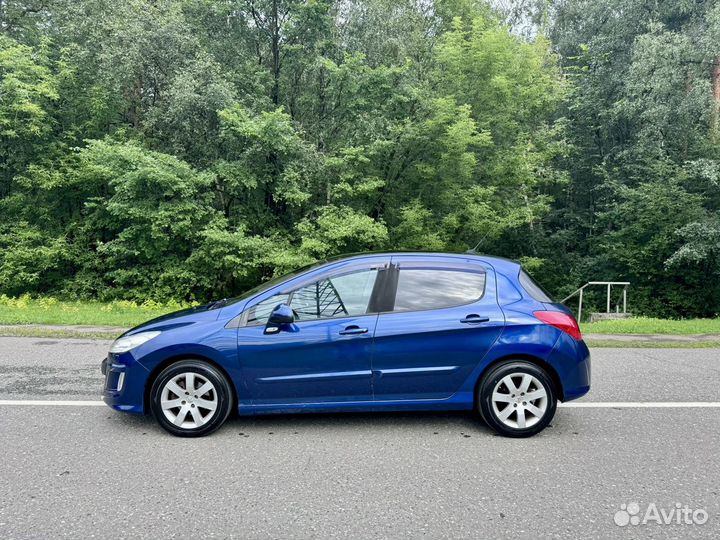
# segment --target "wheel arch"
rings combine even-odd
[[[491,370],[501,364],[520,360],[529,362],[546,372],[552,381],[557,394],[557,398],[560,402],[564,400],[564,391],[562,383],[558,373],[554,367],[546,361],[536,356],[521,353],[517,354],[508,354],[494,360],[485,367],[479,375],[475,383],[473,393],[473,406],[477,410],[478,402],[478,392],[484,378]]]
[[[179,353],[166,358],[158,363],[151,371],[147,378],[143,395],[143,410],[147,413],[150,409],[150,396],[154,382],[161,372],[166,368],[174,363],[185,360],[195,360],[204,362],[212,366],[220,372],[225,378],[231,390],[231,412],[238,402],[237,390],[232,378],[226,369],[216,361],[207,356],[195,353]]]

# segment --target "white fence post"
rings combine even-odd
[[[610,313],[610,301],[611,289],[611,285],[609,282],[607,285],[607,306],[606,313]]]

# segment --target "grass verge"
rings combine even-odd
[[[64,301],[49,297],[33,298],[26,295],[18,298],[11,298],[0,294],[0,325],[71,325],[131,327],[158,316],[190,306],[178,303],[162,304],[150,301],[140,304],[129,301],[97,302],[79,301]],[[582,331],[586,334],[693,335],[720,334],[720,318],[710,319],[670,320],[652,318],[634,318],[581,324]],[[59,328],[24,327],[0,328],[0,336],[94,339],[113,340],[119,332],[66,330]],[[686,342],[636,339],[629,341],[591,339],[586,341],[590,347],[645,348],[720,348],[720,339],[714,340]]]
[[[697,319],[675,320],[639,317],[630,319],[612,320],[581,324],[582,333],[605,334],[653,334],[676,335],[689,335],[720,334],[720,318],[712,319]]]
[[[11,298],[0,294],[0,324],[32,324],[105,326],[132,327],[153,318],[189,306],[178,303],[163,304],[149,301],[141,304],[129,301],[98,302],[76,301],[64,301],[49,297],[35,298],[24,296],[17,298]]]

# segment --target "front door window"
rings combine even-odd
[[[324,279],[302,288],[291,293],[289,303],[295,312],[297,321],[363,315],[367,313],[378,271],[373,269],[337,276]]]

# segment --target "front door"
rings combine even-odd
[[[372,370],[375,401],[445,399],[456,393],[501,334],[504,324],[504,316],[496,300],[494,271],[476,261],[459,264],[423,260],[421,256],[392,257],[390,272],[396,272],[397,285],[392,311],[380,314],[376,328]]]
[[[371,300],[379,282],[378,277],[382,265],[376,264],[320,278],[295,290],[266,299],[248,308],[244,326],[238,332],[238,350],[245,383],[253,405],[305,404],[372,400],[371,369],[372,346],[377,316],[373,311]],[[295,311],[295,323],[282,325],[279,332],[266,333],[266,324],[270,311],[279,303],[287,303]]]

